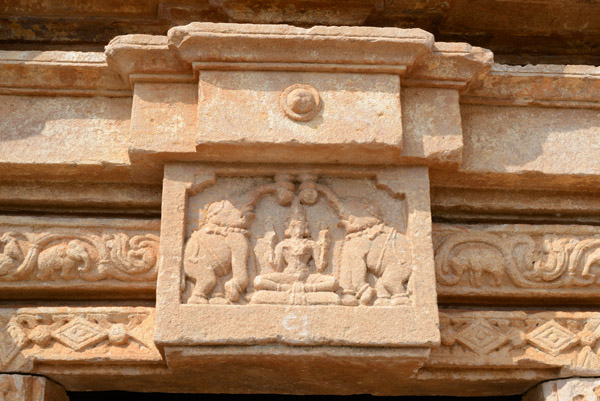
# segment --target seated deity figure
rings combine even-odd
[[[280,303],[279,300],[285,299],[286,304],[288,298],[283,298],[277,294],[271,296],[267,293],[317,293],[328,292],[335,297],[328,297],[329,301],[324,303],[335,303],[339,297],[334,292],[338,286],[337,278],[322,273],[327,265],[326,257],[329,244],[329,235],[328,230],[320,230],[318,242],[311,239],[306,220],[302,206],[295,204],[285,234],[286,238],[277,244],[272,252],[272,265],[274,272],[258,275],[254,281],[254,288],[258,291],[253,298],[253,303]],[[314,261],[316,272],[311,272],[310,261]]]
[[[346,235],[341,249],[340,266],[340,285],[342,289],[342,304],[350,306],[360,305],[370,305],[375,298],[375,305],[398,305],[408,302],[409,291],[408,282],[412,273],[412,267],[409,241],[405,236],[392,227],[386,225],[382,220],[380,211],[375,205],[359,200],[351,200],[344,205],[345,218],[340,221],[340,226],[345,229]],[[368,280],[370,274],[375,282],[373,287]]]

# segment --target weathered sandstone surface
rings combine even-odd
[[[600,68],[574,65],[511,66],[494,63],[492,51],[466,44],[435,41],[432,34],[420,29],[320,26],[306,29],[292,26],[197,22],[171,28],[166,34],[117,36],[101,52],[0,50],[0,288],[0,373],[0,396],[7,400],[64,401],[62,390],[115,390],[219,393],[520,395],[543,381],[600,375],[600,315],[594,305],[600,300],[599,155],[600,147]],[[595,384],[579,378],[562,387],[545,382],[529,392],[530,399],[582,399],[597,390]]]

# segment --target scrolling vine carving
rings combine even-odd
[[[522,288],[563,288],[596,286],[600,285],[600,236],[564,234],[555,234],[541,226],[533,226],[525,230],[515,231],[510,229],[493,232],[457,228],[437,230],[434,235],[436,271],[438,284],[444,286],[497,287],[511,285]]]
[[[159,237],[153,234],[131,235],[123,233],[96,235],[90,234],[46,233],[38,234],[7,231],[0,238],[0,281],[18,281],[22,280],[47,281],[70,281],[74,280],[97,281],[108,279],[123,281],[149,281],[155,279]]]

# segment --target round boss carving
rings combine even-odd
[[[285,114],[290,118],[296,121],[308,121],[312,119],[320,112],[321,106],[321,100],[318,92],[313,86],[304,84],[294,84],[285,89],[282,93],[280,99],[281,106]]]

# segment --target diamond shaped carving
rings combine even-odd
[[[107,337],[107,332],[97,325],[86,320],[80,317],[76,317],[76,318],[53,332],[52,336],[65,345],[73,350],[78,351],[97,343]]]
[[[490,325],[488,321],[484,319],[477,319],[457,334],[457,341],[464,345],[471,350],[481,355],[485,355],[498,348],[508,341],[508,337]]]
[[[535,346],[546,352],[556,356],[563,350],[574,344],[577,340],[576,336],[570,331],[559,324],[555,320],[551,320],[528,334],[528,341]]]
[[[24,336],[25,337],[24,333],[19,330],[13,327],[8,326],[6,329],[6,332],[0,332],[0,368],[7,366],[14,359],[21,349],[25,342]]]

